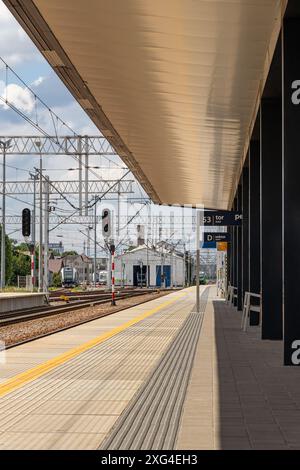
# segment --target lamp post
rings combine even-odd
[[[5,289],[5,270],[6,266],[5,259],[6,254],[5,239],[6,232],[5,229],[6,203],[6,153],[7,149],[11,147],[11,139],[5,141],[0,141],[0,145],[2,149],[3,153],[3,162],[2,169],[3,167],[2,180],[3,184],[2,195],[2,221],[1,242],[1,290]]]

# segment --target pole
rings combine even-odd
[[[107,272],[107,289],[108,291],[111,287],[111,275],[112,277],[111,268],[111,251],[109,250],[108,264],[107,269],[108,267]]]
[[[79,181],[79,215],[82,215],[82,140],[80,136],[78,139],[77,147],[78,155],[78,159]]]
[[[32,280],[33,284],[33,288],[35,287],[36,279],[36,270],[35,255],[36,235],[36,181],[38,177],[37,175],[37,171],[32,175],[33,179],[33,201],[32,222],[32,241],[33,249],[32,253],[33,257],[32,262],[33,260],[33,278]]]
[[[118,216],[117,223],[117,235],[119,239],[120,233],[120,182],[118,185],[118,190],[117,207],[117,212]]]
[[[118,213],[117,220],[117,242],[120,243],[120,182],[118,185],[118,190],[117,209],[117,215]],[[122,259],[122,246],[120,246],[120,252],[119,257],[121,269],[121,286],[124,287],[122,269],[123,262]]]
[[[199,209],[196,213],[196,312],[199,313],[200,311],[200,287],[199,283],[200,267],[200,212]]]
[[[34,245],[32,245],[31,258],[31,272],[32,288],[31,287],[32,292],[34,291],[35,281],[35,264],[34,249]]]
[[[171,288],[175,287],[174,286],[174,248],[172,248],[170,253],[171,257]]]
[[[2,205],[2,220],[1,243],[1,289],[3,290],[5,287],[5,258],[6,254],[5,239],[6,229],[5,231],[5,226],[6,206],[5,208],[6,200],[6,193],[5,195],[6,189],[6,143],[3,143],[2,148],[3,146],[3,182]]]
[[[40,151],[40,162],[39,183],[39,289],[38,287],[39,292],[43,292],[43,210],[42,206],[43,198],[43,189],[42,174],[43,170],[42,165],[42,155]]]
[[[183,245],[184,254],[183,252],[183,287],[187,286],[186,285],[186,251],[185,242]]]
[[[146,270],[147,288],[149,288],[149,283],[150,285],[149,280],[149,252],[148,248],[149,238],[148,238],[146,246],[146,256],[147,262],[146,260],[147,265]]]
[[[90,226],[88,226],[87,229],[87,256],[90,257]]]
[[[44,215],[44,284],[44,292],[48,292],[48,274],[49,276],[48,269],[48,256],[49,246],[48,242],[49,234],[49,186],[48,177],[46,177],[44,184],[45,188],[44,209],[45,214]]]
[[[88,144],[88,138],[89,137],[85,136],[85,214],[87,217],[88,213],[88,174],[89,166],[88,168],[89,163]]]
[[[95,197],[94,212],[94,287],[96,287],[96,274],[97,256],[97,203],[98,199],[96,195]]]
[[[112,274],[111,281],[111,291],[112,295],[111,304],[112,306],[116,305],[115,298],[115,265],[114,261],[115,253],[115,248],[114,243],[112,243],[111,248],[111,270]]]

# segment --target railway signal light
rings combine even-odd
[[[109,209],[103,209],[102,214],[102,233],[104,238],[107,239],[111,236],[111,213]]]
[[[22,212],[22,235],[25,237],[29,237],[31,233],[31,213],[30,209],[26,208],[24,208]]]

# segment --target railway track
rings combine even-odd
[[[78,300],[67,304],[55,306],[48,305],[40,307],[36,307],[32,308],[13,311],[0,314],[0,326],[5,326],[30,320],[32,320],[67,312],[86,308],[111,302],[111,294],[107,294],[101,295],[97,294],[92,298],[86,298],[83,300]],[[150,291],[139,290],[141,291],[126,292],[122,292],[116,295],[116,300],[125,299],[131,297],[138,297]],[[155,293],[156,289],[149,292]]]
[[[105,299],[111,299],[111,292],[105,291],[90,291],[86,292],[66,292],[54,295],[52,292],[49,296],[49,301],[52,302],[60,301],[68,299],[69,302],[80,300],[84,300]],[[156,292],[157,289],[127,289],[123,290],[116,291],[121,295],[139,293],[143,293]]]

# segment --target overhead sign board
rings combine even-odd
[[[229,242],[230,240],[230,235],[229,233],[219,232],[204,232],[204,242],[213,242],[211,241],[220,242]]]
[[[235,211],[204,211],[203,222],[204,226],[230,226],[234,225],[236,226],[242,224],[242,213]]]

